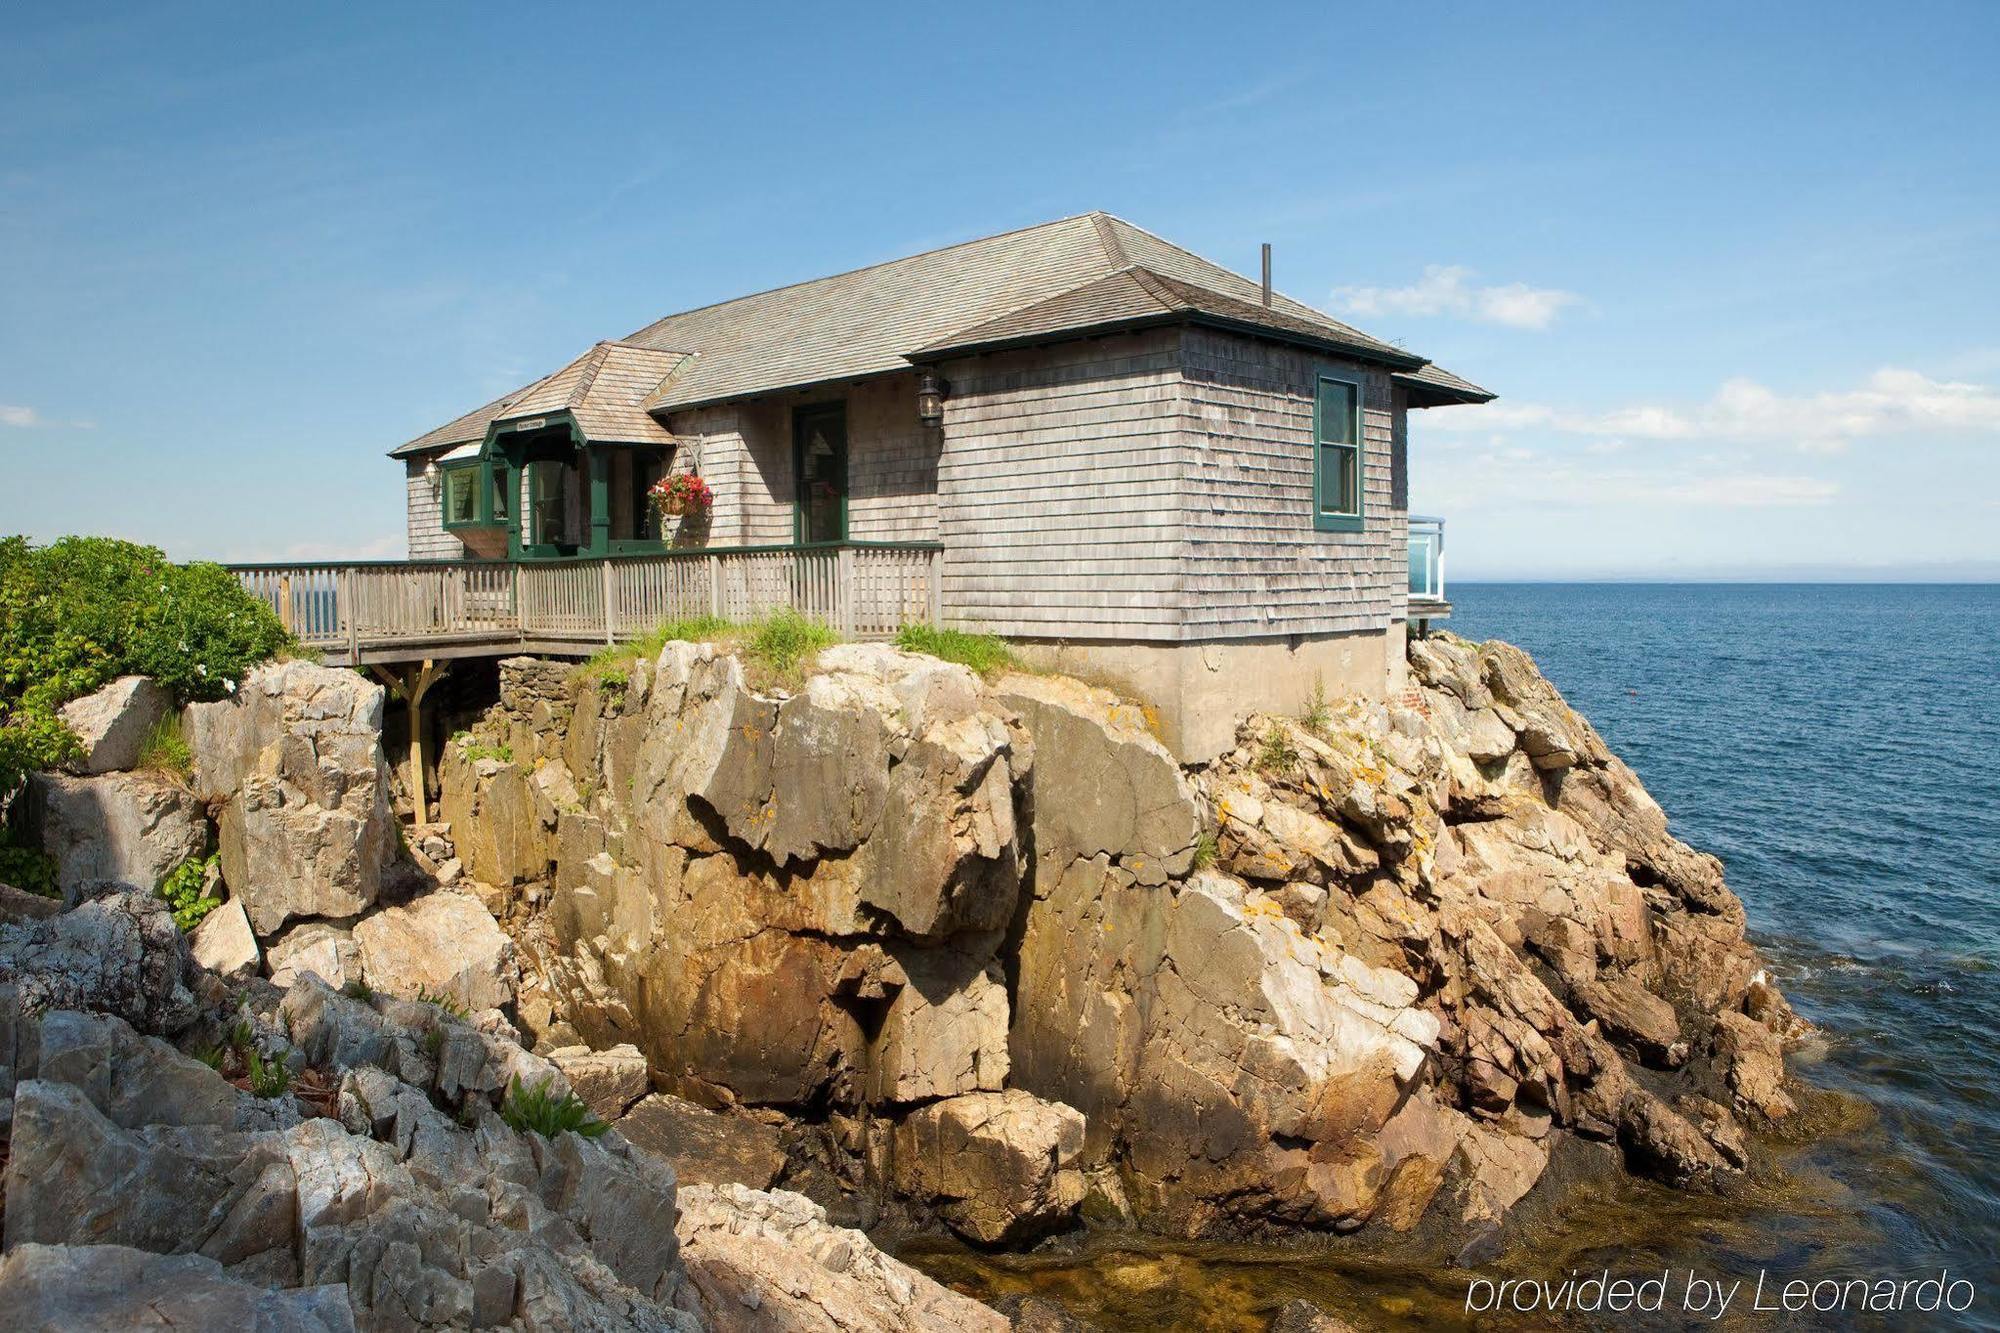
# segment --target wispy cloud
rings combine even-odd
[[[1499,403],[1473,411],[1437,413],[1433,429],[1486,432],[1528,430],[1611,439],[1722,441],[1785,444],[1807,452],[1839,452],[1858,439],[1929,431],[1940,434],[2000,434],[2000,390],[1973,382],[1935,379],[1921,372],[1890,367],[1878,370],[1854,388],[1799,395],[1784,395],[1745,377],[1726,380],[1706,402],[1680,406],[1645,402],[1592,413],[1530,403]]]
[[[43,415],[37,410],[27,406],[0,404],[0,427],[20,428],[92,429],[96,423],[89,420],[53,420]]]
[[[1461,266],[1430,265],[1416,282],[1403,287],[1349,286],[1335,288],[1331,296],[1336,309],[1359,318],[1401,315],[1418,316],[1448,316],[1519,329],[1543,330],[1551,326],[1564,309],[1582,303],[1579,294],[1559,289],[1534,287],[1520,282],[1484,286],[1473,282],[1474,270]]]
[[[1661,508],[1750,509],[1813,507],[1831,503],[1840,495],[1837,482],[1817,477],[1754,470],[1711,459],[1680,466],[1605,466],[1602,459],[1587,460],[1500,442],[1467,456],[1456,455],[1427,488],[1426,503],[1439,503],[1448,513],[1510,508],[1603,510],[1613,508],[1656,510]]]

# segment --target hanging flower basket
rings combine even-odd
[[[713,502],[712,490],[702,478],[692,473],[677,473],[662,478],[651,487],[649,494],[652,502],[663,516],[680,516],[708,511]]]

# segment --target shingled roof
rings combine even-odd
[[[417,454],[452,445],[483,441],[493,422],[568,411],[589,440],[628,443],[671,443],[671,432],[645,409],[644,402],[688,358],[686,353],[602,341],[561,369],[397,448],[395,455]]]
[[[903,370],[946,352],[1036,341],[1103,328],[1190,319],[1241,327],[1346,353],[1408,373],[1427,369],[1425,360],[1278,293],[1263,307],[1260,285],[1113,216],[1093,212],[671,315],[605,347],[654,352],[667,359],[638,407],[660,413],[794,387]],[[483,437],[488,423],[513,414],[595,353],[568,368],[399,447],[399,456]],[[623,358],[623,368],[634,374],[650,373],[651,365]],[[1475,395],[1485,392],[1440,372]]]

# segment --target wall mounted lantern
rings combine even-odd
[[[918,413],[920,421],[927,426],[936,426],[942,423],[944,401],[949,392],[949,382],[932,371],[921,371],[917,378],[917,393]]]

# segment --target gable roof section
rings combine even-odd
[[[522,405],[571,394],[578,381],[586,383],[585,405],[572,407],[583,422],[592,386],[608,377],[624,387],[611,392],[626,439],[638,428],[638,417],[808,385],[898,371],[945,350],[1040,339],[1124,324],[1195,319],[1305,342],[1407,372],[1423,368],[1425,360],[1278,293],[1263,307],[1260,285],[1108,214],[1093,212],[670,315],[614,343],[602,344],[553,375],[401,446],[399,456],[482,436],[491,421],[525,413]],[[655,370],[659,372],[635,404],[621,396]]]
[[[910,354],[912,359],[932,360],[951,355],[1040,342],[1051,337],[1190,320],[1275,335],[1406,369],[1424,366],[1423,359],[1320,316],[1302,317],[1279,307],[1275,297],[1271,307],[1247,301],[1134,265],[1046,300],[961,331]]]
[[[559,370],[396,449],[394,456],[422,453],[438,447],[484,440],[493,422],[568,411],[589,440],[626,443],[671,443],[673,435],[643,407],[644,402],[687,358],[686,353],[602,341]]]
[[[1392,379],[1410,391],[1412,406],[1426,407],[1456,404],[1477,404],[1493,401],[1497,395],[1478,386],[1433,363],[1427,363],[1417,370],[1395,373]]]

